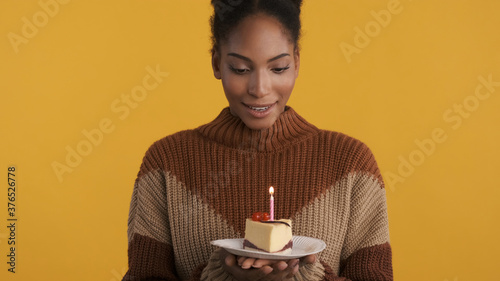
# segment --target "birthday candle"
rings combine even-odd
[[[271,194],[270,201],[270,220],[273,221],[274,219],[274,198],[273,196],[274,192],[274,188],[271,186],[269,190],[270,196]]]

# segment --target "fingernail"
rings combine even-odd
[[[271,267],[267,266],[263,268],[263,269],[266,274],[270,274],[274,269]]]
[[[278,265],[278,269],[283,270],[287,268],[289,266],[287,264],[283,262],[282,264],[281,261]]]

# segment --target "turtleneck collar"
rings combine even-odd
[[[207,138],[227,146],[238,149],[265,151],[281,150],[283,148],[310,136],[318,132],[318,128],[308,122],[294,111],[292,107],[286,106],[286,110],[282,113],[271,127],[259,130],[250,129],[239,117],[231,114],[229,107],[224,108],[218,116],[211,122],[196,128],[200,133]]]

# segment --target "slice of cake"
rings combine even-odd
[[[245,237],[243,245],[245,250],[246,249],[263,252],[271,253],[290,254],[292,250],[293,243],[292,238],[291,220],[287,219],[283,219],[271,221],[256,221],[249,218],[246,220]]]

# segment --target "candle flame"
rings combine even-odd
[[[272,196],[274,193],[274,188],[271,186],[269,189],[269,192]]]

